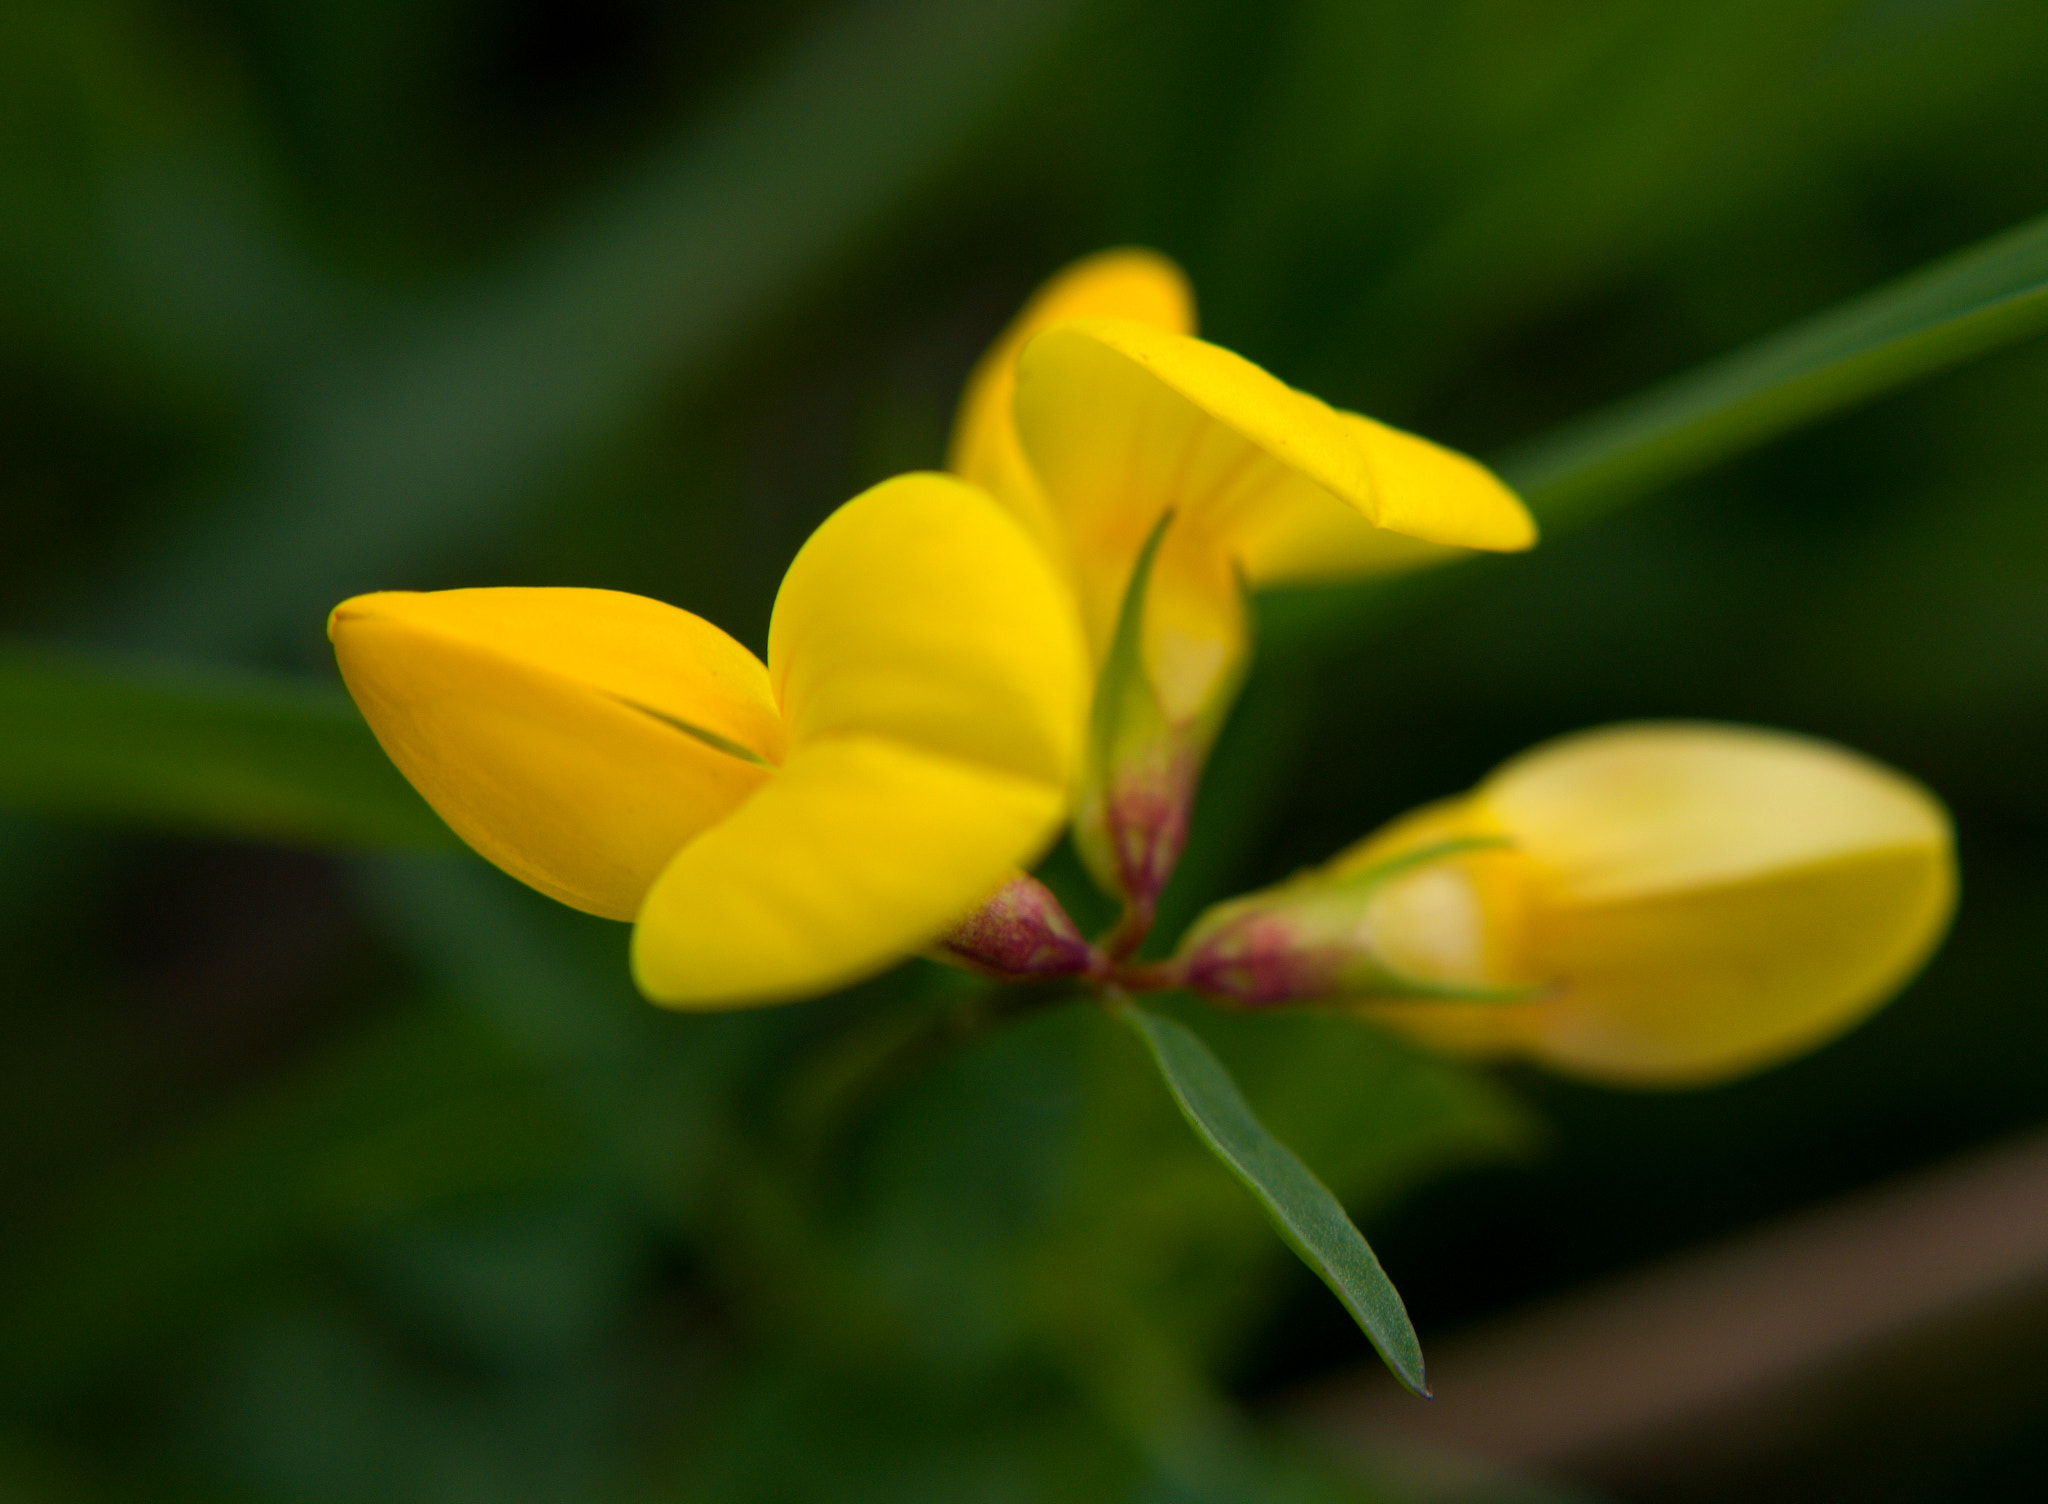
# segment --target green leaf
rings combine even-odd
[[[2048,327],[2048,216],[2044,216],[1773,335],[1581,421],[1501,461],[1499,468],[1549,526],[1577,523],[1636,492],[1671,482],[1784,432]]]
[[[1492,463],[1529,503],[1550,536],[1586,522],[1640,495],[1749,450],[1776,436],[2048,327],[2048,216],[2043,216],[1567,426]],[[1261,601],[1262,657],[1269,677],[1280,662],[1309,662],[1324,644],[1356,641],[1433,605],[1447,591],[1472,588],[1496,570],[1515,567],[1512,557],[1465,555],[1456,569],[1438,568],[1386,579],[1276,590]]]
[[[339,689],[279,677],[155,666],[144,668],[62,656],[17,645],[0,645],[0,802],[34,810],[281,840],[368,847],[454,845],[455,838],[390,763],[353,706]]]
[[[1116,1010],[1144,1041],[1182,1112],[1203,1142],[1253,1194],[1286,1240],[1342,1301],[1395,1375],[1416,1394],[1428,1395],[1420,1346],[1401,1299],[1370,1248],[1334,1196],[1297,1157],[1262,1125],[1220,1061],[1192,1031],[1172,1020],[1125,1003]]]

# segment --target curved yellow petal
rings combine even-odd
[[[1074,775],[1087,711],[1089,673],[1072,596],[1018,523],[981,490],[951,476],[921,473],[887,481],[845,504],[815,532],[790,567],[775,606],[768,643],[772,679],[796,748],[843,735],[882,735],[915,747],[1065,789]]]
[[[1070,534],[1093,637],[1100,644],[1115,607],[1106,605],[1159,515],[1170,507],[1220,541],[1254,584],[1377,573],[1425,562],[1438,552],[1422,544],[1491,549],[1525,549],[1534,539],[1534,525],[1519,500],[1477,462],[1397,429],[1331,408],[1223,348],[1128,321],[1094,318],[1056,324],[1034,338],[1019,355],[1016,406],[1019,437],[1053,512]]]
[[[746,1006],[781,1001],[845,985],[922,949],[949,930],[1050,842],[1066,810],[1063,788],[880,737],[846,736],[800,745],[763,791],[675,856],[649,892],[633,938],[633,972],[644,994],[657,1001],[684,1007]]]
[[[1543,864],[1546,901],[1553,906],[1580,908],[1738,883],[1890,850],[1946,851],[1950,842],[1948,818],[1924,787],[1839,745],[1777,731],[1706,723],[1662,722],[1607,727],[1563,737],[1509,761],[1485,780],[1476,792],[1511,838]]]
[[[768,762],[782,756],[784,736],[762,665],[722,632],[688,613],[642,597],[597,590],[498,589],[369,594],[342,603],[330,616],[329,631],[344,680],[386,752],[456,832],[488,859],[544,893],[589,912],[620,919],[633,918],[650,883],[681,845],[738,806],[767,779],[770,769],[729,746]]]
[[[1919,846],[1870,851],[1771,877],[1604,907],[1552,909],[1538,898],[1530,961],[1569,981],[1528,1023],[1520,1048],[1555,1068],[1609,1083],[1648,1086],[1689,1085],[1732,1077],[1791,1057],[1849,1028],[1886,1000],[1927,957],[1945,926],[1954,902],[1954,868],[1945,848]]]
[[[1469,548],[1503,551],[1525,550],[1537,541],[1534,521],[1517,496],[1476,460],[1403,431],[1353,413],[1337,414],[1365,456],[1374,481],[1376,526],[1361,528],[1358,510],[1329,494],[1274,497],[1273,503],[1247,512],[1235,522],[1233,537],[1248,578],[1255,585],[1360,578],[1408,570],[1448,560]]]
[[[1428,541],[1488,551],[1520,551],[1533,546],[1537,536],[1535,522],[1518,496],[1477,460],[1408,432],[1355,413],[1340,416],[1366,458],[1376,483],[1378,510],[1374,519],[1380,527]]]
[[[1428,541],[1364,524],[1356,509],[1327,495],[1308,495],[1305,490],[1292,504],[1262,508],[1258,515],[1246,518],[1235,537],[1247,580],[1255,587],[1368,579],[1431,567],[1464,556],[1466,549]]]
[[[1228,548],[1238,514],[1325,493],[1362,510],[1371,506],[1372,481],[1364,459],[1335,412],[1221,347],[1128,321],[1092,319],[1055,324],[1030,341],[1018,360],[1016,411],[1019,436],[1055,514],[1069,535],[1092,643],[1104,652],[1133,562],[1161,515],[1172,509],[1176,531],[1196,532]]]
[[[1016,360],[1025,343],[1043,328],[1062,320],[1091,316],[1127,319],[1180,333],[1192,333],[1196,324],[1192,293],[1184,275],[1170,260],[1149,250],[1124,247],[1081,259],[1047,281],[999,336],[970,374],[956,418],[946,468],[990,492],[1024,522],[1057,562],[1067,559],[1065,534],[1050,512],[1019,445],[1013,411]]]

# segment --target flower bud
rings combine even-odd
[[[1020,874],[1010,880],[973,913],[937,942],[934,957],[1001,982],[1029,982],[1100,974],[1106,963],[1098,951],[1090,945],[1052,892],[1029,875]]]
[[[1739,727],[1673,723],[1609,727],[1553,741],[1506,764],[1469,795],[1411,813],[1316,872],[1214,911],[1197,924],[1177,965],[1190,985],[1247,1003],[1319,997],[1363,1001],[1365,1015],[1438,1048],[1475,1055],[1519,1055],[1586,1079],[1637,1086],[1700,1085],[1789,1059],[1854,1025],[1900,988],[1935,946],[1954,906],[1952,833],[1939,801],[1914,782],[1847,750],[1799,736]]]

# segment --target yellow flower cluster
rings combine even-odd
[[[1404,819],[1316,873],[1210,911],[1163,966],[1128,963],[1179,853],[1201,764],[1247,666],[1247,589],[1408,569],[1471,549],[1526,549],[1536,531],[1519,499],[1475,461],[1297,391],[1194,333],[1192,298],[1178,269],[1150,252],[1120,250],[1083,261],[1048,284],[996,343],[969,380],[946,474],[900,476],[846,503],[800,550],[776,600],[765,664],[702,618],[642,597],[592,590],[469,590],[361,595],[336,608],[328,625],[344,679],[390,756],[464,840],[514,876],[573,906],[634,923],[634,977],[650,999],[685,1007],[741,1007],[826,991],[924,951],[1017,979],[1061,974],[1119,986],[1188,986],[1239,1004],[1342,1002],[1449,1049],[1526,1055],[1565,1070],[1616,1081],[1692,1082],[1758,1066],[1820,1040],[1882,1001],[1934,945],[1953,900],[1953,863],[1946,817],[1925,790],[1850,753],[1793,737],[1731,728],[1650,725],[1589,734],[1528,753],[1469,795]],[[1021,875],[1072,817],[1080,851],[1127,917],[1100,949],[1079,937],[1049,894]]]

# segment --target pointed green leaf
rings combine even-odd
[[[1583,420],[1503,460],[1499,468],[1549,526],[1574,523],[1637,491],[1664,484],[1809,422],[2048,327],[2048,216],[2044,216],[1863,295]]]
[[[1400,1297],[1373,1252],[1336,1199],[1299,1158],[1261,1124],[1222,1063],[1192,1031],[1172,1020],[1125,1003],[1116,1010],[1146,1044],[1178,1106],[1201,1140],[1254,1195],[1285,1239],[1342,1301],[1395,1375],[1416,1394],[1428,1395],[1419,1343]]]
[[[388,761],[353,705],[338,688],[276,676],[113,664],[0,645],[0,802],[31,810],[272,839],[356,846],[451,847],[454,836]]]
[[[1771,438],[2048,327],[2048,216],[2043,216],[1580,420],[1492,463],[1531,506],[1549,539],[1638,496],[1758,446]],[[1465,587],[1514,562],[1497,556],[1466,555],[1458,569],[1432,569],[1390,579],[1276,592],[1260,606],[1265,672],[1339,638],[1352,642],[1424,608],[1444,591]]]

